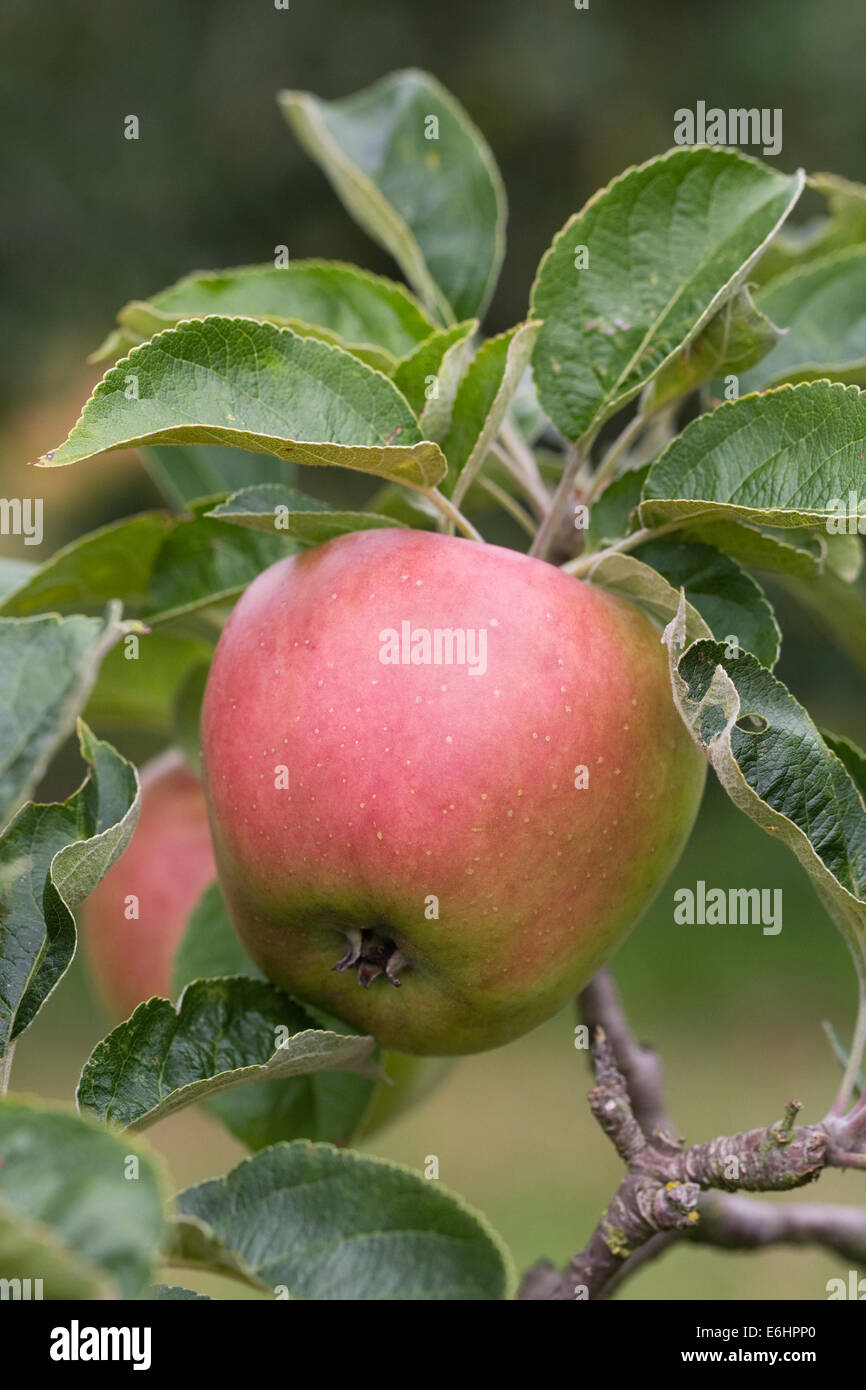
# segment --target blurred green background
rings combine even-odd
[[[702,98],[710,105],[783,108],[782,168],[828,169],[861,180],[866,168],[866,86],[861,78],[866,12],[843,0],[740,0],[713,8],[680,1],[592,0],[589,12],[576,12],[570,0],[352,4],[347,0],[292,0],[287,12],[264,0],[158,0],[132,7],[91,0],[64,7],[37,0],[5,0],[0,181],[6,192],[0,237],[0,339],[7,350],[0,380],[0,495],[31,495],[35,484],[24,463],[64,437],[100,371],[83,360],[107,332],[120,303],[150,294],[192,269],[265,261],[285,242],[293,256],[338,257],[393,274],[387,259],[357,230],[292,140],[273,99],[278,88],[297,85],[334,98],[365,85],[395,66],[430,68],[458,96],[487,136],[504,172],[511,204],[508,257],[486,327],[496,332],[522,317],[537,261],[563,220],[610,177],[672,144],[673,112]],[[817,1120],[834,1092],[838,1069],[819,1026],[826,1017],[845,1035],[852,1021],[855,985],[843,946],[792,858],[738,815],[713,784],[688,850],[672,881],[616,960],[616,971],[638,1033],[659,1046],[666,1060],[673,1112],[692,1140],[773,1121],[793,1094]],[[487,1213],[522,1268],[543,1254],[563,1262],[586,1238],[619,1178],[618,1162],[588,1116],[586,1061],[572,1046],[572,1017],[566,1014],[512,1047],[463,1061],[433,1098],[366,1147],[421,1169],[428,1154],[439,1156],[441,1179]],[[682,1248],[638,1275],[621,1297],[820,1299],[843,1262],[808,1249],[739,1256]],[[865,678],[828,641],[811,618],[775,593],[786,642],[779,672],[822,724],[866,742]],[[40,558],[85,528],[155,503],[155,492],[136,458],[125,455],[38,477],[47,528]],[[66,1099],[105,1022],[78,966],[18,1050],[14,1087]],[[711,885],[783,888],[785,928],[774,938],[753,927],[676,927],[672,891],[701,878]],[[178,1186],[223,1171],[242,1153],[209,1116],[180,1115],[151,1132]],[[835,1174],[804,1196],[863,1201],[863,1177]],[[139,142],[122,138],[127,114],[140,117]],[[34,550],[0,538],[5,553],[34,558]],[[72,771],[63,765],[47,789],[54,794]]]

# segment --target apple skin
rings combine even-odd
[[[654,625],[631,604],[518,552],[432,533],[384,529],[353,533],[272,565],[245,590],[221,635],[206,689],[202,720],[203,775],[220,880],[230,915],[246,949],[270,979],[403,1053],[441,1056],[479,1051],[508,1042],[547,1019],[587,982],[629,931],[669,875],[692,828],[706,767],[674,709],[665,651]],[[487,672],[472,677],[467,666],[381,664],[382,632],[411,628],[487,630]],[[368,976],[372,941],[380,964],[393,946],[398,989],[382,974],[363,989],[356,968],[342,969],[365,931]],[[439,897],[439,919],[426,917],[428,894]],[[577,766],[589,769],[589,787],[575,788]]]
[[[84,903],[82,936],[89,968],[110,1016],[119,1021],[130,1016],[139,1003],[154,996],[171,997],[173,960],[191,913],[204,889],[217,877],[203,787],[176,750],[169,750],[141,768],[142,804],[138,822],[127,850]],[[432,1091],[450,1068],[450,1060],[409,1058],[390,1052],[380,1062],[394,1085],[376,1085],[357,1137],[368,1137]],[[130,893],[139,897],[140,919],[128,921],[124,915],[125,899]]]
[[[86,900],[83,912],[83,938],[89,966],[111,1016],[120,1019],[128,1017],[139,1003],[156,995],[170,998],[173,957],[185,929],[189,915],[206,886],[217,877],[202,785],[177,751],[169,750],[141,768],[142,796],[140,816],[127,849]],[[125,916],[125,900],[130,894],[139,898],[139,919],[129,921]]]
[[[169,750],[141,768],[142,805],[138,823],[128,848],[86,901],[81,926],[88,966],[110,1015],[118,1021],[129,1017],[139,1003],[154,996],[172,997],[171,978],[174,958],[191,912],[205,888],[217,877],[202,785],[175,750]],[[433,1090],[450,1069],[451,1060],[408,1058],[392,1052],[384,1055],[380,1063],[394,1084],[376,1086],[356,1138],[369,1137]],[[139,897],[140,915],[138,921],[124,918],[125,898],[131,893]]]

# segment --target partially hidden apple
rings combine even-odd
[[[430,533],[384,529],[349,534],[273,565],[248,586],[221,635],[207,685],[202,716],[203,773],[220,880],[230,915],[244,945],[269,978],[403,1053],[441,1055],[476,1052],[507,1042],[545,1020],[591,977],[638,919],[674,866],[696,816],[706,768],[675,711],[660,633],[636,607],[551,565],[499,547]]]
[[[174,958],[190,914],[204,889],[217,877],[201,781],[190,771],[179,752],[170,749],[141,768],[142,800],[140,816],[127,850],[86,900],[82,917],[82,935],[88,964],[109,1013],[117,1020],[126,1019],[141,1002],[154,996],[171,997]],[[449,1071],[448,1060],[409,1058],[390,1052],[380,1061],[392,1084],[375,1086],[357,1138],[370,1136],[430,1092]]]
[[[217,876],[202,785],[176,750],[169,750],[141,768],[142,796],[140,816],[127,849],[85,902],[82,925],[86,956],[104,1001],[113,1017],[126,1018],[139,1003],[155,995],[170,997],[173,959],[190,914],[204,888]]]

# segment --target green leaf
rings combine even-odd
[[[406,1168],[334,1149],[329,1145],[298,1142],[269,1149],[244,1162],[226,1176],[183,1191],[177,1199],[181,1212],[200,1219],[255,1273],[264,1288],[285,1288],[291,1297],[328,1300],[497,1300],[509,1297],[513,1283],[508,1255],[482,1219],[446,1190]]]
[[[214,882],[205,889],[191,915],[174,957],[172,984],[173,994],[178,998],[193,981],[240,975],[263,980],[263,974],[247,955],[231,923],[225,908],[218,883]]]
[[[808,578],[819,574],[828,548],[826,543],[830,538],[805,530],[791,530],[782,534],[734,519],[704,522],[699,521],[684,528],[681,534],[684,539],[700,541],[716,547],[741,563],[771,572]]]
[[[353,266],[337,262],[301,260],[282,268],[269,264],[190,274],[145,302],[133,301],[118,312],[121,342],[109,340],[105,356],[124,350],[185,319],[214,315],[247,317],[291,327],[302,336],[315,335],[344,347],[373,366],[384,370],[432,332],[434,324],[402,285]]]
[[[518,433],[529,446],[534,445],[539,438],[548,422],[539,402],[531,367],[524,374],[513,399],[510,414]]]
[[[609,484],[591,506],[586,538],[588,547],[593,550],[607,543],[626,536],[634,529],[632,520],[640,501],[650,464],[627,470]]]
[[[0,828],[36,787],[56,750],[69,736],[95,682],[103,656],[126,634],[139,625],[120,621],[120,608],[115,605],[100,619],[78,616],[63,618],[56,616],[24,619],[0,618]]]
[[[323,1071],[276,1080],[255,1082],[215,1095],[205,1103],[206,1109],[216,1116],[229,1132],[250,1150],[259,1151],[275,1143],[302,1138],[331,1142],[341,1147],[349,1144],[358,1133],[374,1097],[390,1088],[349,1072]]]
[[[264,535],[212,519],[205,515],[178,519],[159,552],[141,613],[148,622],[164,622],[239,594],[265,568],[296,549],[294,544],[279,535]]]
[[[0,1053],[27,1028],[68,967],[75,951],[76,937],[73,913],[127,846],[138,817],[141,795],[136,770],[108,744],[100,741],[79,721],[80,753],[91,769],[81,788],[64,802],[45,805],[26,803],[0,835]]]
[[[862,799],[866,800],[866,754],[852,741],[845,737],[832,734],[826,731],[822,731],[822,736],[827,746],[840,760],[844,764]]]
[[[866,498],[866,463],[862,458],[866,429],[866,397],[855,387],[818,382],[745,397],[725,404],[692,422],[656,459],[646,480],[640,513],[643,526],[656,526],[676,518],[726,519],[733,518],[780,527],[794,527],[825,522],[848,505],[849,491]]]
[[[562,228],[541,263],[531,299],[532,316],[545,320],[534,353],[535,378],[541,404],[560,431],[569,439],[579,439],[629,401],[689,344],[745,282],[752,265],[799,197],[803,184],[802,172],[788,177],[738,153],[718,148],[677,149],[625,173],[597,195]],[[576,269],[576,247],[588,247],[589,265]]]
[[[165,330],[193,318],[201,318],[209,316],[206,312],[196,313],[188,312],[164,313],[154,309],[147,301],[131,301],[121,312],[125,327],[120,333],[111,333],[99,350],[87,360],[97,363],[105,360],[116,359]],[[376,370],[390,374],[396,360],[393,354],[371,345],[356,345],[347,343],[337,334],[323,327],[294,318],[271,314],[257,314],[238,311],[231,313],[227,307],[211,310],[212,314],[248,318],[290,329],[300,337],[310,337],[341,348]]]
[[[25,583],[0,601],[0,613],[21,617],[46,608],[80,610],[102,605],[105,594],[120,599],[150,623],[165,621],[232,597],[243,590],[262,570],[297,547],[281,535],[258,535],[195,513],[213,506],[211,499],[195,506],[193,515],[171,518],[161,515],[130,518],[75,540],[30,574]]]
[[[107,1272],[86,1261],[75,1249],[59,1240],[55,1231],[50,1225],[32,1219],[24,1212],[0,1198],[0,1280],[8,1281],[8,1290],[3,1297],[15,1300],[46,1297],[54,1299],[101,1300],[117,1296]]]
[[[418,1057],[392,1051],[383,1054],[382,1067],[391,1084],[376,1086],[362,1122],[354,1137],[356,1142],[363,1141],[384,1127],[390,1125],[427,1099],[429,1095],[437,1089],[459,1064],[458,1057]]]
[[[784,382],[793,383],[827,377],[835,381],[866,385],[866,246],[861,245],[800,268],[772,281],[757,296],[762,311],[787,330],[771,353],[740,378],[740,394]]]
[[[680,595],[660,572],[628,553],[614,552],[600,552],[598,556],[581,562],[581,578],[635,604],[660,626],[668,623],[679,610]],[[712,633],[707,623],[695,607],[686,601],[686,616],[687,632],[690,640],[712,637]]]
[[[103,661],[98,678],[84,710],[85,721],[103,732],[120,729],[159,735],[163,743],[171,741],[175,728],[175,706],[181,689],[193,669],[210,662],[216,635],[210,640],[168,628],[158,628],[138,638],[137,657],[125,642],[114,648]]]
[[[171,518],[166,513],[154,512],[111,523],[71,542],[23,578],[23,582],[3,596],[0,609],[6,615],[25,617],[36,612],[102,609],[111,599],[122,599],[129,608],[140,608],[143,604],[159,552],[172,526]]]
[[[423,302],[446,322],[483,313],[496,282],[504,253],[505,192],[489,147],[462,107],[433,77],[416,69],[392,73],[365,90],[341,101],[325,102],[306,92],[284,91],[278,99],[283,113],[306,152],[321,166],[341,200],[360,226],[392,255]]]
[[[301,1137],[344,1144],[349,1141],[366,1115],[373,1096],[383,1089],[363,1077],[347,1072],[321,1071],[274,1081],[255,1082],[213,1096],[205,1104],[239,1140],[255,1151],[277,1142]],[[173,992],[179,996],[191,981],[231,975],[264,978],[244,950],[228,918],[217,883],[207,887],[190,918],[176,955],[173,976]],[[350,1030],[336,1020],[320,1019],[318,1024],[334,1031]]]
[[[804,227],[784,227],[758,263],[756,278],[763,283],[789,270],[866,241],[866,185],[852,182],[834,174],[819,173],[808,176],[807,185],[825,196],[828,203],[828,215],[813,220]]]
[[[202,498],[235,491],[257,483],[279,483],[289,486],[294,485],[297,471],[295,465],[288,461],[229,447],[191,446],[152,446],[141,450],[141,457],[153,482],[176,512],[183,512],[189,503]]]
[[[426,488],[444,476],[446,465],[436,444],[422,441],[417,421],[393,383],[343,350],[271,325],[244,319],[212,317],[180,324],[134,350],[99,383],[65,443],[39,460],[40,466],[63,466],[119,449],[147,444],[231,444],[310,465],[338,465]]]
[[[125,330],[119,329],[112,329],[97,348],[87,358],[88,363],[99,363],[106,360],[114,359],[126,353],[134,344]]]
[[[821,900],[851,947],[862,987],[866,986],[866,806],[845,765],[824,741],[811,719],[783,684],[748,653],[732,659],[721,645],[698,640],[686,650],[681,613],[666,630],[675,700],[683,720],[735,805],[793,852],[808,873]]]
[[[683,528],[678,539],[699,542],[710,545],[743,564],[776,573],[812,577],[820,572],[829,538],[807,530],[791,531],[782,535],[737,520],[697,521]],[[643,488],[651,465],[627,471],[608,486],[592,505],[587,533],[588,545],[592,551],[632,533],[638,524],[638,509]]]
[[[43,1277],[45,1299],[136,1298],[151,1278],[164,1228],[160,1178],[151,1159],[127,1138],[116,1136],[78,1116],[44,1109],[11,1098],[0,1104],[0,1277]],[[131,1175],[131,1159],[138,1169]]]
[[[163,1254],[165,1263],[179,1265],[229,1278],[261,1292],[263,1286],[257,1276],[240,1257],[228,1249],[226,1245],[206,1223],[193,1216],[175,1212],[170,1216]]]
[[[426,437],[439,441],[444,438],[449,427],[454,404],[469,352],[470,341],[478,327],[478,319],[471,319],[431,335],[424,343],[397,363],[393,376],[394,381],[418,416],[421,428]]]
[[[762,665],[772,667],[778,659],[781,636],[773,611],[758,583],[735,561],[709,545],[667,537],[641,545],[633,552],[638,559],[658,570],[675,590],[683,589],[687,599],[705,620],[712,634],[720,641],[755,655]]]
[[[655,411],[684,396],[704,383],[727,374],[741,374],[740,394],[753,388],[742,383],[749,378],[747,369],[759,362],[758,374],[764,370],[762,361],[785,337],[784,329],[777,327],[768,306],[758,309],[748,288],[742,288],[729,298],[723,307],[677,357],[661,370],[653,383],[648,408]]]
[[[824,564],[826,571],[842,579],[847,583],[855,583],[863,569],[863,548],[859,535],[835,533],[829,533],[821,538],[825,549]]]
[[[828,202],[829,222],[810,250],[814,255],[823,257],[845,247],[866,241],[866,185],[846,179],[836,174],[823,172],[809,176],[809,185],[825,196]]]
[[[381,1072],[372,1060],[376,1045],[373,1038],[339,1034],[317,1029],[314,1020],[271,983],[238,976],[194,981],[183,991],[176,1010],[169,1000],[155,998],[141,1004],[130,1017],[97,1045],[83,1069],[77,1093],[78,1105],[104,1121],[137,1131],[171,1115],[189,1105],[244,1083],[285,1078],[328,1070],[348,1071],[371,1080],[381,1079]]]
[[[375,493],[370,502],[371,509],[375,514],[389,517],[393,524],[406,526],[411,529],[436,529],[441,518],[441,512],[422,494],[411,491],[394,484],[387,483]]]
[[[449,475],[442,488],[459,505],[484,462],[505,420],[509,407],[526,371],[541,325],[530,320],[482,344],[461,381],[454,405],[450,426],[442,447],[448,461]]]
[[[0,600],[7,593],[23,584],[36,567],[32,562],[3,557],[0,557]]]
[[[228,522],[271,533],[284,533],[305,544],[316,545],[340,535],[364,529],[393,528],[398,525],[392,518],[369,512],[336,510],[326,503],[292,489],[266,484],[241,490],[210,510],[206,515]]]

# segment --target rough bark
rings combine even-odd
[[[789,1101],[782,1119],[768,1126],[690,1146],[674,1136],[664,1105],[661,1065],[651,1051],[634,1040],[612,979],[603,971],[580,996],[581,1015],[590,1028],[595,1084],[588,1094],[591,1111],[626,1166],[626,1172],[586,1246],[574,1256],[565,1273],[542,1261],[526,1274],[518,1298],[533,1301],[564,1301],[606,1298],[631,1274],[681,1240],[697,1241],[728,1249],[754,1249],[773,1244],[818,1244],[856,1262],[866,1263],[866,1211],[851,1207],[811,1205],[777,1206],[730,1194],[792,1190],[814,1182],[827,1167],[866,1167],[866,1115],[862,1101],[845,1117],[828,1116],[817,1125],[798,1126],[799,1101]]]

